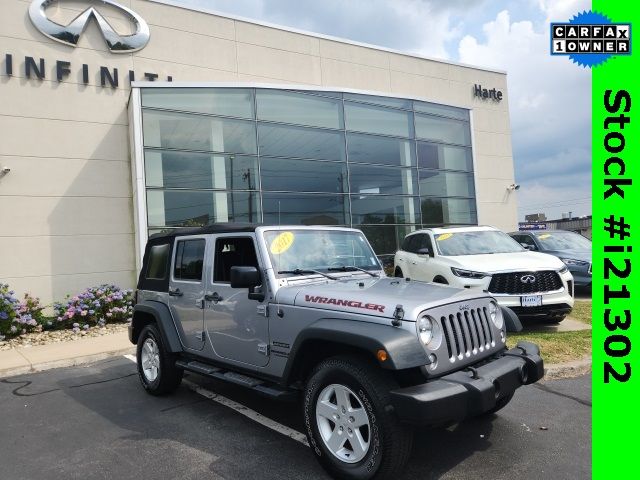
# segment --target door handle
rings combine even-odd
[[[214,294],[206,294],[204,298],[206,301],[210,301],[214,303],[218,303],[218,302],[223,300],[223,298],[216,292],[212,293]]]
[[[179,288],[174,289],[176,290],[169,289],[168,293],[169,295],[170,296],[179,297],[183,296],[183,292],[181,292]]]

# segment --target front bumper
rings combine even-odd
[[[392,403],[401,421],[423,425],[433,425],[453,421],[458,421],[484,413],[492,409],[497,401],[510,395],[520,386],[538,382],[544,375],[543,362],[539,354],[538,346],[528,342],[519,342],[517,346],[496,359],[477,367],[456,372],[423,384],[391,391]]]
[[[572,307],[567,304],[556,304],[552,305],[544,305],[537,307],[510,307],[513,312],[520,318],[551,317],[562,317],[567,315],[572,311]]]

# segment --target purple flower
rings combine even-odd
[[[1,320],[5,320],[8,319],[8,314],[6,312],[2,311],[0,311],[0,318]]]

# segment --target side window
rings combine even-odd
[[[169,261],[170,244],[162,244],[151,247],[149,254],[148,264],[145,277],[150,280],[162,280],[166,279],[169,268]]]
[[[220,238],[216,240],[214,266],[213,283],[230,283],[230,272],[232,266],[254,266],[258,268],[258,264],[255,247],[252,238],[248,237],[239,237],[235,238]]]
[[[402,244],[401,249],[402,250],[408,252],[412,251],[411,250],[411,243],[415,236],[413,235],[405,238]]]
[[[529,236],[527,235],[520,235],[516,237],[513,237],[520,243],[532,246],[533,248],[537,250],[537,247],[534,240]]]
[[[419,249],[428,248],[433,252],[430,236],[427,234],[422,234],[418,235],[419,238],[415,249],[416,253]]]
[[[203,268],[204,256],[206,243],[204,239],[179,241],[177,244],[174,271],[174,279],[184,281],[201,281]]]
[[[410,236],[407,240],[408,240],[407,245],[405,250],[408,252],[412,253],[416,253],[417,249],[418,239],[418,235],[415,234]]]

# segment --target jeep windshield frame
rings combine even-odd
[[[302,276],[303,272],[309,275],[321,275],[326,277],[327,272],[336,272],[335,267],[348,274],[376,272],[384,270],[362,231],[337,228],[321,228],[297,227],[274,229],[264,229],[263,236],[267,253],[276,278],[289,278],[295,276]]]

